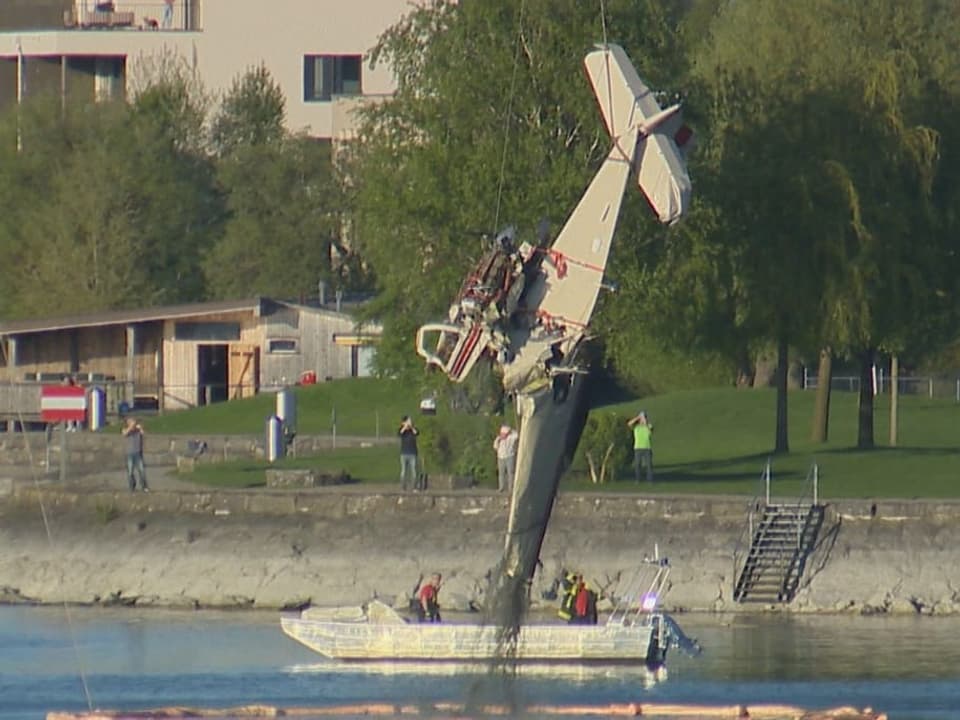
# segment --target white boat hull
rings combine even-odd
[[[514,657],[499,641],[501,629],[493,626],[451,623],[425,624],[406,623],[385,625],[366,622],[339,622],[287,616],[281,618],[282,630],[292,638],[328,658],[350,661],[443,661],[447,662],[488,661]],[[654,613],[646,618],[647,622],[630,625],[613,624],[597,625],[538,624],[522,626],[516,648],[516,659],[523,662],[644,663],[655,666],[663,663],[667,642],[660,616]]]

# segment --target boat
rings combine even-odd
[[[686,637],[672,617],[660,610],[660,599],[665,589],[670,568],[664,560],[645,563],[654,567],[650,584],[640,585],[650,572],[640,573],[631,586],[642,591],[630,590],[601,624],[572,624],[561,621],[525,623],[521,625],[515,642],[506,642],[504,629],[494,624],[462,622],[421,623],[404,617],[394,609],[375,599],[361,608],[311,608],[281,617],[282,630],[290,637],[327,658],[344,661],[399,662],[491,663],[515,661],[525,663],[640,664],[652,668],[663,666],[669,647],[678,646],[697,652],[698,646]]]

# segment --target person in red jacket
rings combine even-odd
[[[441,622],[440,608],[438,599],[438,595],[441,583],[441,575],[437,573],[431,576],[430,580],[421,587],[418,594],[419,605],[418,614],[421,622],[431,622],[436,623]]]
[[[580,583],[578,587],[574,605],[575,613],[575,622],[579,624],[597,624],[598,620],[597,609],[597,594],[581,579]]]

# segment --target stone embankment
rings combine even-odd
[[[183,458],[196,458],[197,462],[204,463],[263,458],[265,451],[265,435],[205,435],[148,435],[145,445],[145,461],[148,467],[176,467]],[[61,433],[53,432],[48,439],[45,434],[39,433],[0,433],[0,477],[4,477],[4,468],[33,468],[43,470],[49,467],[53,472],[59,468],[61,455]],[[73,476],[80,476],[99,471],[105,466],[122,466],[125,446],[119,432],[95,432],[67,433],[68,465]],[[309,455],[336,447],[356,447],[396,443],[394,436],[376,438],[326,435],[297,435],[291,447],[294,455]],[[202,443],[203,451],[197,454]]]
[[[393,487],[345,486],[217,491],[199,491],[185,482],[152,475],[153,493],[128,493],[119,472],[110,478],[75,478],[64,485],[52,480],[8,479],[0,484],[0,602],[62,602],[169,606],[282,608],[307,604],[357,604],[374,597],[402,604],[420,576],[436,571],[444,573],[443,601],[450,610],[482,605],[487,575],[501,556],[507,517],[506,497],[477,489],[401,494]],[[747,503],[741,498],[668,497],[630,493],[563,494],[558,498],[541,556],[542,566],[531,593],[537,602],[563,568],[579,569],[608,595],[617,596],[656,547],[672,568],[666,606],[675,610],[724,612],[761,609],[754,605],[740,606],[731,601],[735,550],[744,533]],[[960,544],[960,502],[843,501],[830,504],[818,548],[808,563],[801,589],[787,612],[825,612],[950,614],[960,612],[960,568],[955,551]]]

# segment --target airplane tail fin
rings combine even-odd
[[[678,140],[685,144],[690,132],[684,132],[678,104],[662,110],[654,95],[639,77],[633,65],[622,48],[616,45],[605,45],[589,53],[584,62],[607,129],[615,142],[635,127],[639,128],[639,140],[634,159],[638,159],[638,183],[661,222],[673,223],[688,209],[691,193],[691,184]],[[634,148],[623,148],[624,152],[634,152]]]

